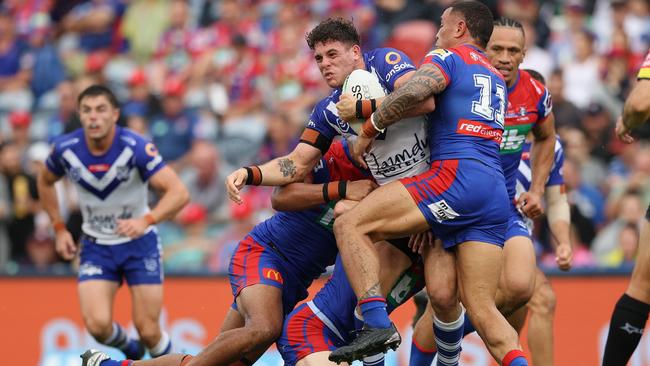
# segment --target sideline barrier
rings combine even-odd
[[[0,352],[6,365],[72,366],[80,364],[79,354],[88,347],[98,347],[82,326],[76,289],[76,280],[71,277],[48,278],[40,277],[0,277]],[[563,276],[550,279],[558,297],[555,330],[556,366],[578,365],[582,366],[599,365],[610,316],[615,303],[627,286],[628,278],[620,276],[585,276],[573,277]],[[167,277],[165,284],[165,300],[163,324],[171,336],[176,351],[195,353],[205,344],[216,336],[222,320],[232,301],[228,281],[223,277]],[[410,346],[411,324],[415,306],[410,302],[394,312],[392,317],[403,336],[403,343],[399,350],[388,354],[386,365],[407,365]],[[470,335],[464,342],[461,366],[490,366],[495,365],[477,335]],[[133,330],[130,320],[130,296],[126,288],[119,290],[116,300],[115,319]],[[650,340],[644,336],[630,366],[650,366]],[[267,353],[256,365],[270,366],[283,365],[276,351]],[[312,289],[318,289],[325,281],[318,281]],[[112,355],[120,357],[119,351],[111,351]],[[525,329],[522,344],[526,344]]]

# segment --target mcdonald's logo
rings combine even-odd
[[[264,268],[263,271],[264,277],[270,280],[275,281],[281,284],[283,284],[283,280],[282,276],[280,272],[274,269],[266,268]]]

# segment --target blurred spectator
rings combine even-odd
[[[555,116],[556,129],[560,130],[565,127],[570,127],[577,128],[580,126],[581,116],[580,110],[571,102],[564,98],[564,81],[562,69],[556,69],[552,71],[550,78],[547,79],[547,86],[553,98],[553,112]]]
[[[54,30],[50,23],[49,17],[45,14],[39,13],[34,20],[38,22],[32,25],[30,32],[26,35],[26,39],[29,44],[33,60],[31,88],[38,106],[41,97],[53,92],[58,84],[64,80],[66,76],[66,72],[58,50],[54,41]],[[33,2],[46,3],[46,1],[31,1]]]
[[[32,78],[33,56],[28,52],[28,45],[21,41],[16,37],[14,20],[8,11],[0,9],[0,113],[15,109],[28,110],[32,107],[33,97],[29,87],[30,82]]]
[[[609,114],[605,109],[603,105],[599,103],[590,103],[583,115],[581,126],[586,136],[590,156],[604,162],[608,162],[611,158],[611,154],[608,150],[609,141],[613,136],[613,130],[614,124]]]
[[[100,51],[108,51],[115,47],[119,33],[113,31],[118,24],[124,8],[124,4],[119,0],[89,0],[75,6],[63,17],[61,25],[65,31],[75,35],[78,49],[87,54]]]
[[[568,0],[563,3],[563,11],[552,24],[552,30],[549,49],[555,60],[555,64],[562,67],[576,58],[576,52],[579,52],[575,48],[576,41],[575,38],[585,31],[586,25],[587,27],[585,2],[582,0]]]
[[[36,233],[29,236],[25,244],[26,252],[26,259],[24,263],[28,265],[37,272],[45,272],[52,271],[54,266],[65,266],[66,264],[60,258],[56,252],[54,241],[52,237],[42,233]]]
[[[141,65],[149,61],[156,51],[159,40],[167,28],[170,18],[181,16],[178,12],[179,8],[176,6],[170,6],[169,0],[132,0],[125,12],[122,24],[122,33],[129,43],[129,49],[131,57],[135,60],[137,64]]]
[[[229,203],[232,221],[229,227],[220,235],[213,248],[208,261],[208,267],[211,271],[224,274],[228,272],[229,263],[233,253],[239,242],[252,230],[256,223],[254,215],[253,201],[248,197],[241,197],[245,200],[240,206],[232,202]]]
[[[638,232],[638,224],[644,215],[644,206],[638,191],[632,190],[628,190],[623,196],[619,202],[618,212],[615,213],[614,220],[599,231],[592,244],[591,249],[600,264],[608,266],[615,266],[619,265],[622,259],[620,253],[612,253],[621,251],[619,240],[622,232],[628,225],[632,225]]]
[[[77,91],[73,82],[69,80],[65,80],[58,85],[56,90],[58,98],[58,110],[53,114],[52,114],[47,123],[47,133],[48,141],[50,142],[55,138],[65,133],[71,132],[81,127],[81,123],[77,114]]]
[[[197,134],[198,116],[184,107],[183,100],[185,93],[185,88],[181,81],[174,79],[168,79],[164,85],[162,101],[162,113],[152,119],[150,127],[150,134],[160,153],[164,159],[178,171],[182,169],[187,162],[189,152],[198,138]]]
[[[189,160],[189,167],[181,176],[190,193],[190,201],[201,205],[206,212],[208,220],[222,222],[228,219],[228,211],[226,191],[223,185],[229,170],[222,169],[222,164],[217,147],[213,144],[205,142],[199,142],[193,148]]]
[[[578,166],[575,161],[567,156],[564,165],[564,175],[567,192],[571,210],[572,225],[576,228],[579,238],[579,242],[590,245],[595,233],[597,226],[604,222],[604,198],[598,189],[583,182]]]
[[[137,69],[132,72],[127,81],[128,91],[128,99],[122,104],[121,112],[125,119],[128,127],[141,134],[147,136],[149,135],[149,121],[152,117],[161,113],[161,109],[160,102],[150,91],[147,74],[144,69]]]
[[[271,112],[267,118],[267,133],[264,142],[256,159],[256,163],[263,163],[285,155],[292,151],[299,141],[299,134],[302,128],[292,123],[289,116],[285,113],[281,112]]]
[[[585,134],[585,132],[579,129],[567,128],[562,130],[560,134],[561,138],[564,143],[565,156],[575,162],[579,171],[581,184],[582,183],[596,189],[601,187],[605,182],[606,172],[605,162],[591,155],[590,154],[591,146]]]
[[[601,87],[599,69],[599,60],[594,51],[594,36],[588,31],[583,29],[572,35],[572,48],[575,53],[575,57],[565,63],[563,67],[564,71],[563,75],[564,81],[564,97],[573,103],[579,108],[586,108],[593,98],[596,92]]]
[[[0,154],[0,167],[2,168],[3,178],[7,183],[10,208],[10,213],[7,227],[9,237],[11,244],[11,259],[17,262],[21,262],[25,260],[26,253],[24,244],[34,231],[34,215],[37,211],[38,201],[35,178],[27,174],[21,165],[21,159],[20,152],[17,145],[11,142],[3,144]]]
[[[199,203],[193,202],[184,207],[177,217],[176,222],[183,227],[185,236],[177,242],[169,244],[164,247],[164,257],[165,269],[179,271],[194,271],[202,269],[204,265],[209,252],[212,248],[212,240],[206,237],[207,217],[207,211],[204,206]]]
[[[26,168],[27,160],[27,155],[26,153],[31,141],[30,136],[30,125],[32,120],[29,112],[25,111],[18,111],[18,110],[10,113],[8,118],[11,129],[11,133],[8,138],[15,146],[18,151],[20,158],[19,160],[23,168]]]
[[[530,22],[523,22],[525,37],[525,48],[526,48],[524,60],[520,67],[524,69],[532,69],[539,72],[548,81],[553,69],[554,60],[549,52],[537,45],[537,32]],[[555,104],[554,106],[554,114],[555,112]],[[531,1],[529,2],[533,3],[535,2]]]

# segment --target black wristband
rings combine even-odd
[[[331,200],[329,200],[328,189],[328,183],[324,183],[322,189],[322,193],[324,202],[327,203]]]
[[[363,103],[364,102],[360,99],[356,101],[356,117],[359,119],[364,119],[362,109]]]
[[[348,181],[340,180],[338,186],[338,194],[340,199],[344,199],[346,198],[347,182]]]
[[[370,98],[371,108],[372,112],[375,112],[377,110],[376,99],[372,98],[371,100]]]
[[[252,168],[248,167],[244,167],[247,173],[247,176],[245,184],[247,185],[251,185],[253,181],[253,173]]]

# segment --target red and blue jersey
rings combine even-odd
[[[552,110],[552,102],[550,94],[544,85],[530,76],[528,72],[520,69],[516,82],[508,91],[508,105],[505,118],[505,129],[500,149],[503,170],[510,200],[515,197],[515,188],[517,171],[521,160],[524,143],[528,134],[535,125],[544,122]]]
[[[522,145],[521,159],[516,172],[516,186],[517,196],[521,193],[529,190],[530,188],[532,175],[530,159],[530,153],[531,143],[527,141]],[[550,171],[546,186],[564,185],[563,171],[564,155],[562,144],[558,136],[556,139],[554,150],[554,161]]]
[[[429,124],[428,129],[429,146],[431,151],[431,160],[470,159],[477,160],[490,167],[501,167],[499,151],[503,131],[507,88],[502,76],[489,62],[482,50],[470,45],[462,45],[456,48],[444,49],[434,49],[425,56],[423,62],[437,66],[444,76],[447,83],[446,89],[435,97],[436,109],[427,116]]]
[[[284,212],[278,212],[272,217],[257,225],[250,234],[257,242],[263,245],[273,244],[276,248],[270,248],[278,252],[287,265],[286,269],[307,286],[314,279],[320,276],[326,267],[334,263],[338,251],[332,228],[334,217],[333,203],[309,210]],[[362,171],[353,164],[348,157],[343,143],[336,142],[314,168],[312,174],[314,184],[343,180],[353,181],[367,178],[367,172]]]
[[[317,147],[325,152],[336,136],[341,135],[345,137],[357,134],[347,122],[339,118],[335,105],[339,100],[342,91],[339,87],[328,96],[317,103],[312,112],[301,141]],[[379,48],[363,54],[365,69],[375,75],[387,94],[395,90],[395,81],[405,74],[416,69],[413,63],[406,54],[398,50],[390,48]]]

